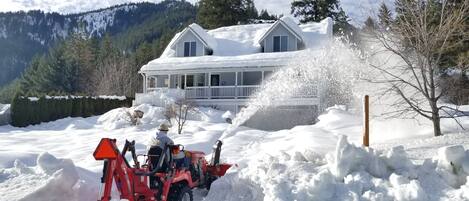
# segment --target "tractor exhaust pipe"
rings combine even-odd
[[[223,144],[221,140],[217,140],[217,141],[214,147],[213,148],[213,153],[214,153],[212,157],[211,164],[212,166],[216,166],[216,165],[220,164],[220,157],[222,144]]]

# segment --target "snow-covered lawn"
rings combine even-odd
[[[469,200],[469,185],[466,178],[469,174],[469,150],[469,132],[459,132],[451,122],[443,122],[444,129],[448,134],[441,137],[431,137],[431,128],[427,125],[416,125],[403,120],[399,122],[373,121],[372,126],[371,149],[365,149],[359,146],[361,139],[361,118],[336,107],[320,117],[320,122],[315,125],[298,126],[292,129],[273,132],[268,132],[242,127],[235,130],[236,134],[223,140],[222,160],[237,164],[225,176],[214,183],[210,192],[199,190],[195,191],[196,200],[216,201],[225,200],[265,201],[316,200]],[[83,118],[70,118],[25,128],[16,128],[9,126],[0,126],[0,200],[97,200],[102,163],[94,160],[92,154],[100,139],[104,137],[116,138],[121,148],[126,139],[136,141],[137,152],[144,154],[149,137],[155,133],[158,124],[163,121],[162,108],[141,105],[137,108],[145,112],[142,124],[136,127],[128,126],[124,115],[124,109],[117,109],[99,117]],[[183,135],[170,134],[176,143],[185,145],[187,150],[198,150],[210,153],[213,145],[229,125],[223,122],[223,112],[200,107],[198,113],[191,114]],[[465,125],[469,125],[469,119],[461,119]],[[452,147],[439,149],[446,146]]]

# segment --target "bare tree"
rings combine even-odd
[[[171,104],[166,107],[165,116],[170,123],[171,123],[173,118],[176,124],[177,122],[178,130],[178,134],[181,134],[184,126],[187,120],[187,115],[188,117],[189,112],[194,110],[194,104],[186,99],[180,99]]]
[[[452,1],[403,0],[399,0],[398,6],[402,14],[388,27],[383,27],[373,32],[372,36],[385,48],[374,54],[386,52],[395,57],[399,58],[403,62],[394,64],[385,63],[377,64],[370,62],[371,67],[381,73],[382,77],[372,81],[387,84],[385,92],[396,94],[400,97],[393,105],[397,107],[393,114],[401,116],[410,115],[414,117],[421,116],[432,121],[434,129],[434,136],[442,135],[440,124],[441,118],[454,118],[454,114],[461,112],[456,108],[445,106],[438,103],[448,90],[451,85],[440,85],[438,81],[441,71],[440,67],[444,54],[468,38],[467,27],[469,0],[460,1],[456,4]],[[435,7],[435,2],[440,4]],[[435,12],[435,8],[440,9]]]
[[[144,112],[140,110],[132,110],[128,109],[124,112],[126,112],[127,120],[132,126],[136,126],[141,124],[141,121],[139,121],[143,118]]]
[[[132,72],[132,63],[129,59],[123,58],[113,57],[104,59],[101,66],[95,70],[92,81],[94,86],[96,95],[120,95],[133,96],[135,92],[134,89],[138,80],[136,72]]]

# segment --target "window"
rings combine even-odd
[[[274,36],[273,39],[273,51],[276,52],[281,52],[288,51],[288,36]]]
[[[167,88],[169,85],[169,79],[168,75],[157,75],[156,78],[156,88]]]
[[[148,77],[147,80],[148,80],[147,84],[147,88],[156,88],[156,78],[154,77]]]
[[[187,80],[187,84],[186,82],[187,87],[193,87],[194,85],[194,75],[187,75],[187,79],[186,77]]]
[[[193,42],[185,42],[184,45],[184,57],[187,57],[196,56],[196,50],[197,44],[194,40]]]
[[[245,85],[259,85],[261,83],[262,79],[262,72],[260,71],[254,71],[250,72],[243,72],[243,76],[242,74],[243,79],[242,84]]]

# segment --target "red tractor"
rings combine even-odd
[[[224,175],[231,166],[230,164],[219,164],[222,142],[218,141],[214,147],[214,151],[212,159],[210,163],[206,161],[204,152],[194,151],[185,151],[183,146],[177,145],[168,145],[163,149],[157,147],[154,150],[150,149],[148,155],[141,155],[137,156],[135,150],[135,141],[130,142],[126,141],[125,145],[121,153],[118,149],[115,139],[103,138],[100,142],[93,155],[96,160],[104,160],[103,174],[101,181],[103,188],[101,189],[99,201],[110,201],[113,182],[114,181],[120,195],[119,199],[125,199],[129,201],[193,201],[192,188],[205,188],[209,189],[212,182],[218,178]],[[172,157],[180,152],[185,154],[184,158],[188,164],[188,167],[177,167],[176,162]],[[134,162],[132,167],[124,156],[129,151]],[[137,159],[139,156],[143,156],[146,164],[140,165]]]

